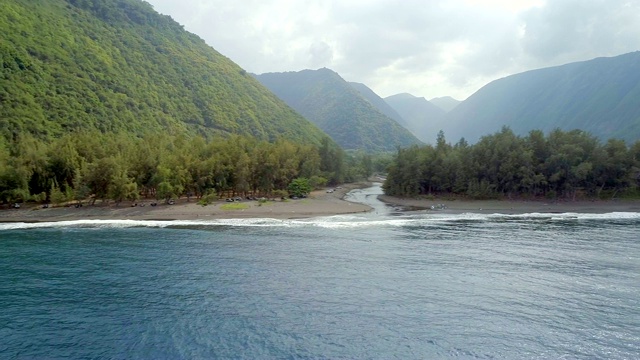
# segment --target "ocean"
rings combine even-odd
[[[247,219],[208,221],[77,221],[58,223],[0,223],[0,359],[103,359],[516,359],[640,359],[640,213],[499,215],[495,214],[451,214],[444,211],[412,211],[388,206],[376,200],[380,186],[350,192],[350,200],[370,204],[375,210],[365,214],[293,220]]]

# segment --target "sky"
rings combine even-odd
[[[346,80],[363,83],[383,97],[401,93],[408,93],[429,99],[448,95],[462,101],[489,82],[499,78],[529,70],[627,53],[640,50],[640,0],[146,0],[159,12],[170,16],[215,49],[248,71],[254,73],[296,71],[326,67],[337,72]]]

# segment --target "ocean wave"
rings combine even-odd
[[[472,213],[450,214],[442,213],[444,214],[412,215],[412,218],[416,220],[423,220],[437,222],[492,222],[514,221],[523,222],[530,221],[534,222],[539,221],[568,221],[573,220],[580,221],[591,220],[595,221],[626,220],[640,220],[640,213],[636,212],[622,212],[600,213],[576,213],[571,212],[567,213],[538,213],[506,214],[494,213],[488,214]]]
[[[536,213],[514,214],[486,214],[472,213],[450,214],[410,214],[392,217],[381,215],[366,214],[358,215],[341,215],[303,219],[287,219],[283,220],[267,218],[199,220],[82,220],[47,222],[20,222],[0,223],[0,230],[20,230],[46,228],[130,228],[137,227],[160,228],[192,228],[197,229],[227,227],[258,227],[287,228],[306,227],[310,226],[331,229],[416,226],[449,223],[494,222],[516,221],[522,222],[559,221],[633,221],[640,220],[640,212],[613,212],[600,214],[592,213]]]

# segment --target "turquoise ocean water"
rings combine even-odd
[[[372,213],[300,220],[247,219],[211,222],[97,221],[28,224],[20,223],[0,224],[0,359],[119,358],[170,359],[216,358],[249,359],[417,359],[436,358],[489,359],[640,359],[640,213],[584,214],[529,214],[513,216],[414,211],[403,211],[382,205],[375,198],[379,187],[352,192],[351,199],[373,205]]]

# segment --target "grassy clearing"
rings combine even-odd
[[[220,206],[220,209],[225,210],[242,210],[247,209],[250,207],[249,204],[243,203],[227,203],[229,204],[224,204]]]

